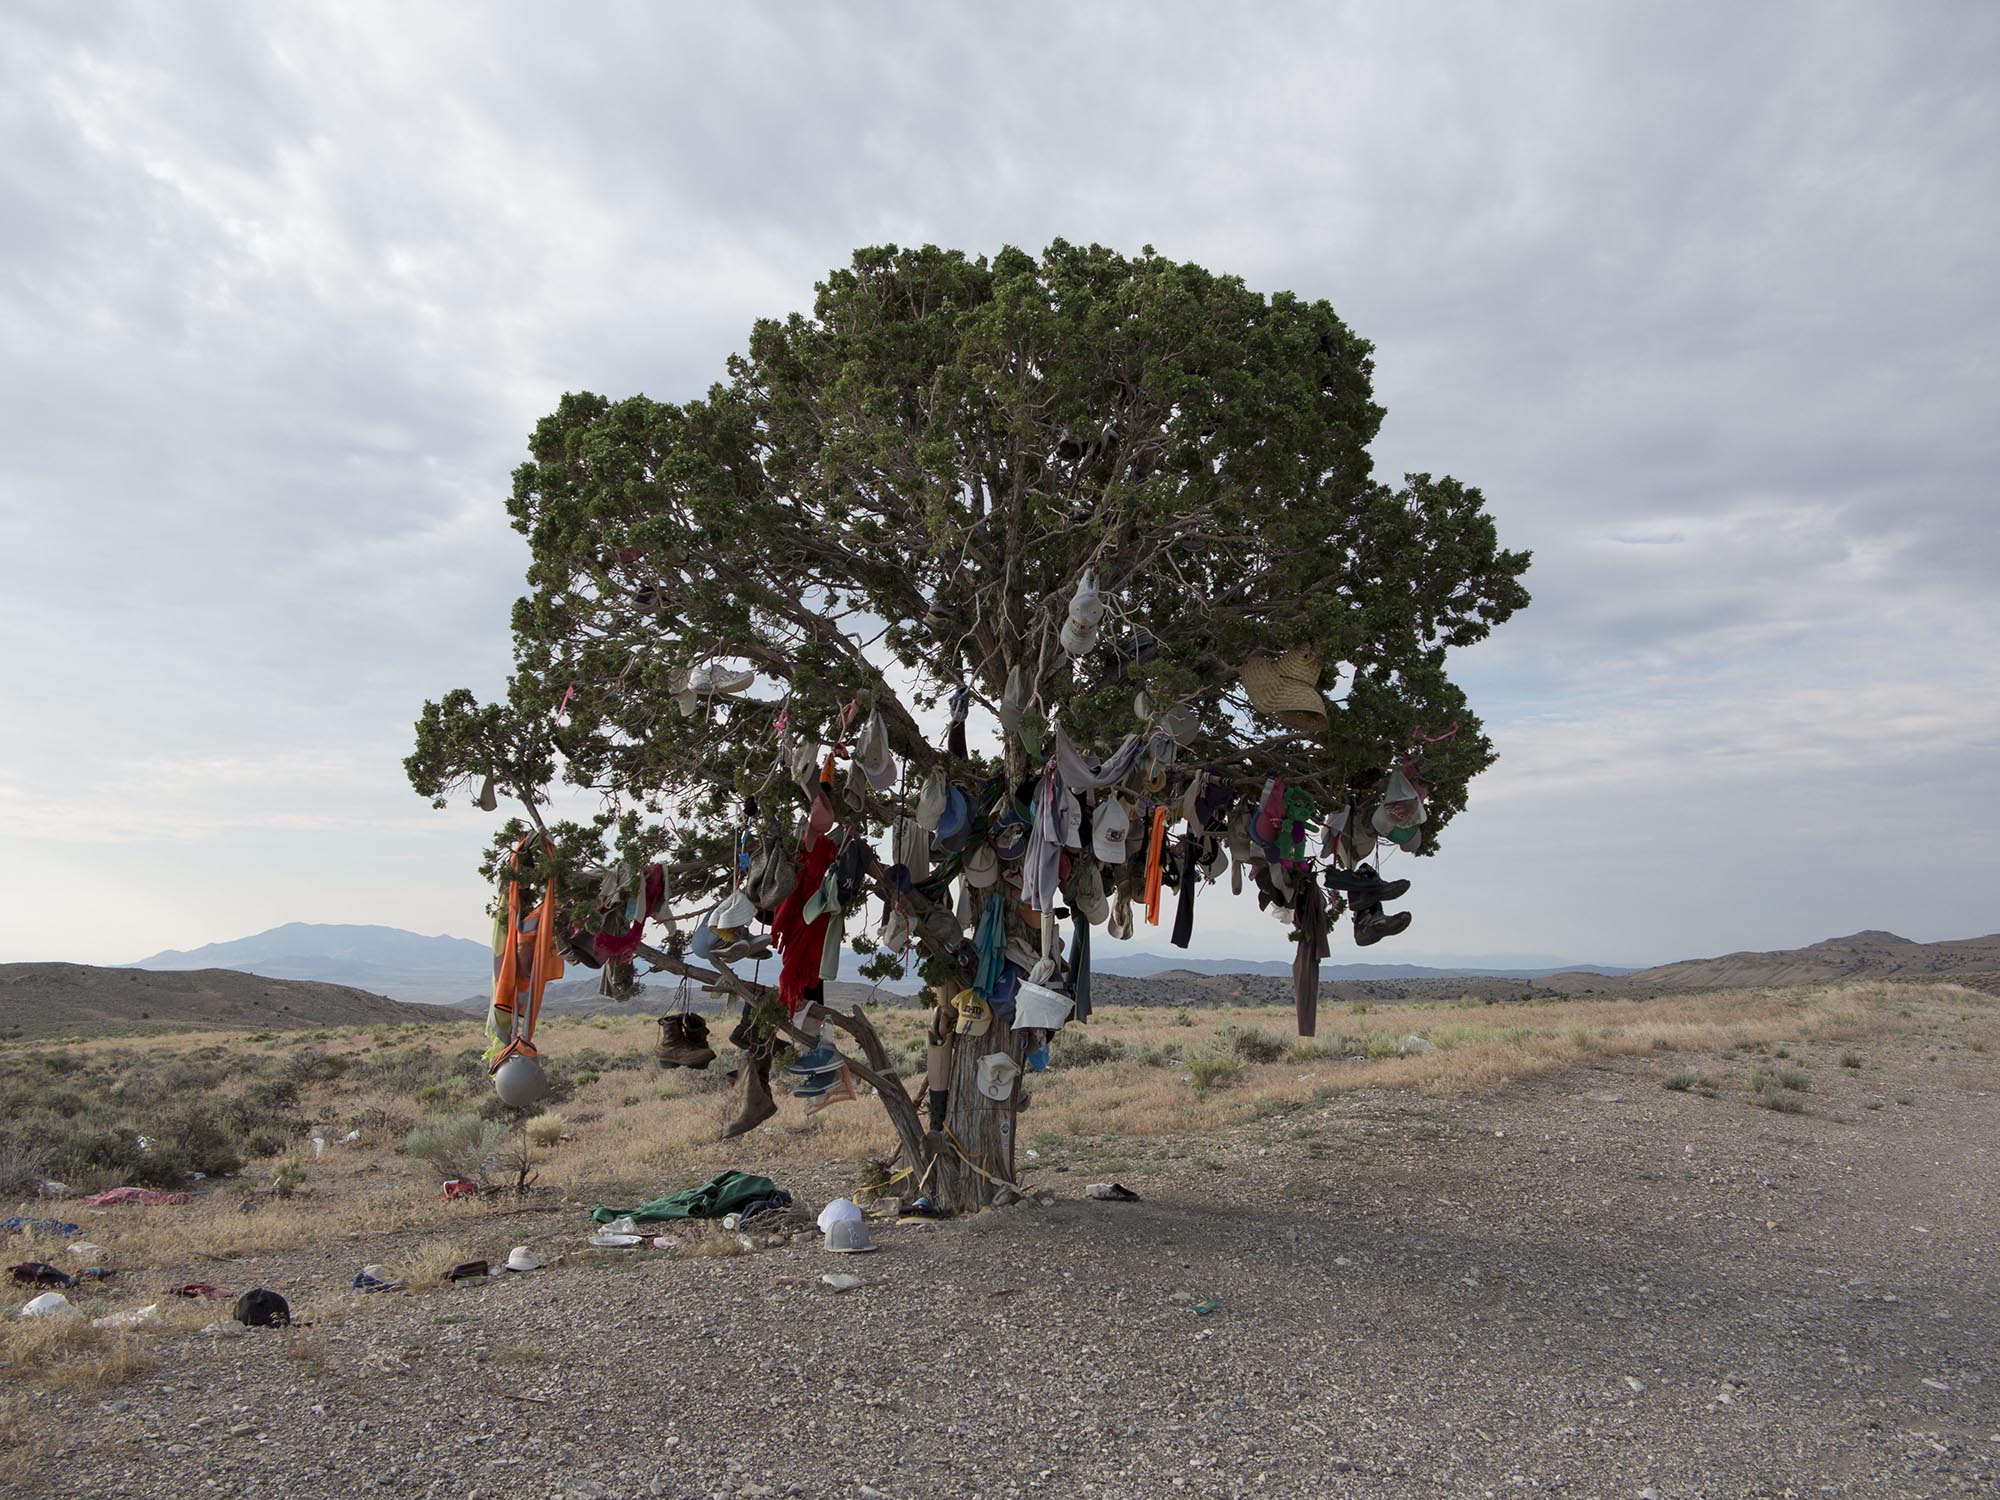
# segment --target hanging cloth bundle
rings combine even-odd
[[[495,926],[494,990],[487,1028],[490,1041],[485,1058],[494,1070],[513,1055],[536,1056],[533,1038],[545,987],[564,972],[554,944],[557,916],[553,874],[541,898],[524,919],[520,875],[522,852],[528,840],[517,842],[509,861],[509,877],[505,916]]]
[[[1320,980],[1320,965],[1329,953],[1328,934],[1329,918],[1325,895],[1316,881],[1307,879],[1300,882],[1293,913],[1295,949],[1292,967],[1298,1032],[1301,1037],[1314,1037]]]
[[[1148,925],[1158,925],[1160,920],[1163,873],[1163,850],[1167,818],[1167,811],[1164,805],[1157,805],[1153,811],[1148,844],[1144,892],[1145,912]]]

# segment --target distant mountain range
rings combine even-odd
[[[125,967],[156,971],[231,969],[275,978],[304,979],[351,986],[407,1002],[478,1006],[491,987],[491,953],[485,944],[449,936],[428,937],[386,926],[294,922],[242,939],[156,954]],[[1583,968],[1611,976],[1633,972],[1629,967],[1581,965],[1552,961],[1533,968],[1452,968],[1390,963],[1326,965],[1321,972],[1327,980],[1400,980],[1467,977],[1532,978]],[[1290,975],[1289,961],[1199,958],[1137,953],[1094,958],[1093,971],[1138,979],[1176,970],[1208,975]],[[566,1011],[598,1001],[595,976],[572,968],[569,977],[552,986],[547,1003]],[[841,978],[861,984],[858,958],[844,954]],[[892,983],[888,988],[901,991],[912,986]]]
[[[351,986],[407,1002],[453,1004],[492,988],[492,953],[485,944],[450,936],[429,937],[382,925],[315,924],[295,921],[246,938],[206,945],[193,950],[167,950],[123,967],[155,971],[231,969],[274,978],[311,980]]]
[[[1323,965],[1322,980],[1337,995],[1374,999],[1408,994],[1511,998],[1527,991],[1543,994],[1646,994],[1681,990],[1820,983],[1851,977],[1909,978],[2000,974],[2000,936],[1923,944],[1873,929],[1794,950],[1731,954],[1640,969],[1612,965],[1488,968],[1379,963]],[[290,923],[252,937],[155,955],[129,968],[154,971],[233,970],[280,979],[313,980],[410,1001],[480,1012],[490,992],[491,957],[484,944],[447,936],[427,937],[384,926]],[[1130,952],[1103,955],[1092,963],[1105,1002],[1275,999],[1289,988],[1289,963],[1270,960],[1204,959]],[[598,994],[596,975],[575,969],[551,987],[544,1005],[558,1014],[612,1013],[634,1006],[665,1008],[675,991],[674,983],[657,976],[644,994],[623,1006]],[[859,961],[850,953],[844,958],[841,997],[860,998]],[[885,986],[884,1003],[905,997],[914,985],[906,981]]]
[[[465,1020],[485,1007],[490,960],[483,945],[455,938],[426,938],[391,928],[290,924],[247,940],[157,956],[141,965],[112,968],[60,963],[0,964],[0,1037],[33,1037],[160,1025],[224,1028],[274,1028]],[[1380,964],[1326,966],[1324,992],[1329,1001],[1469,997],[1497,1000],[1585,995],[1637,997],[1670,992],[1823,984],[1855,979],[1951,981],[2000,995],[2000,935],[1920,944],[1887,932],[1869,930],[1791,950],[1737,953],[1625,972],[1578,970],[1501,973]],[[1131,954],[1094,967],[1093,999],[1106,1004],[1290,1003],[1289,969],[1281,964],[1161,958]],[[673,1004],[677,986],[655,982],[623,1006],[600,995],[594,975],[552,985],[545,1006],[558,1014],[659,1013]],[[299,971],[371,975],[373,984],[336,984],[299,976]],[[449,1007],[385,999],[383,990],[448,996]],[[832,988],[836,1004],[868,998],[868,986],[842,982]],[[908,985],[876,993],[877,1004],[908,1003]],[[267,976],[252,964],[291,971]]]

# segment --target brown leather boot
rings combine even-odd
[[[688,1013],[659,1017],[660,1039],[655,1053],[661,1067],[685,1067],[701,1071],[714,1059],[715,1053],[708,1043],[708,1032],[706,1020],[697,1014]]]
[[[777,1106],[768,1082],[772,1054],[768,1049],[747,1053],[737,1073],[737,1082],[743,1105],[737,1117],[722,1134],[722,1139],[734,1138],[751,1130],[777,1113]]]

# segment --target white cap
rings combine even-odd
[[[524,1272],[541,1269],[545,1264],[542,1258],[525,1245],[511,1248],[504,1267],[509,1271]]]

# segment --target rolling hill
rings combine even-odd
[[[466,1013],[436,1006],[407,1004],[352,987],[307,981],[273,979],[222,969],[167,973],[63,963],[0,964],[0,1037],[27,1038],[118,1030],[177,1027],[287,1029],[416,1022],[464,1022]]]

